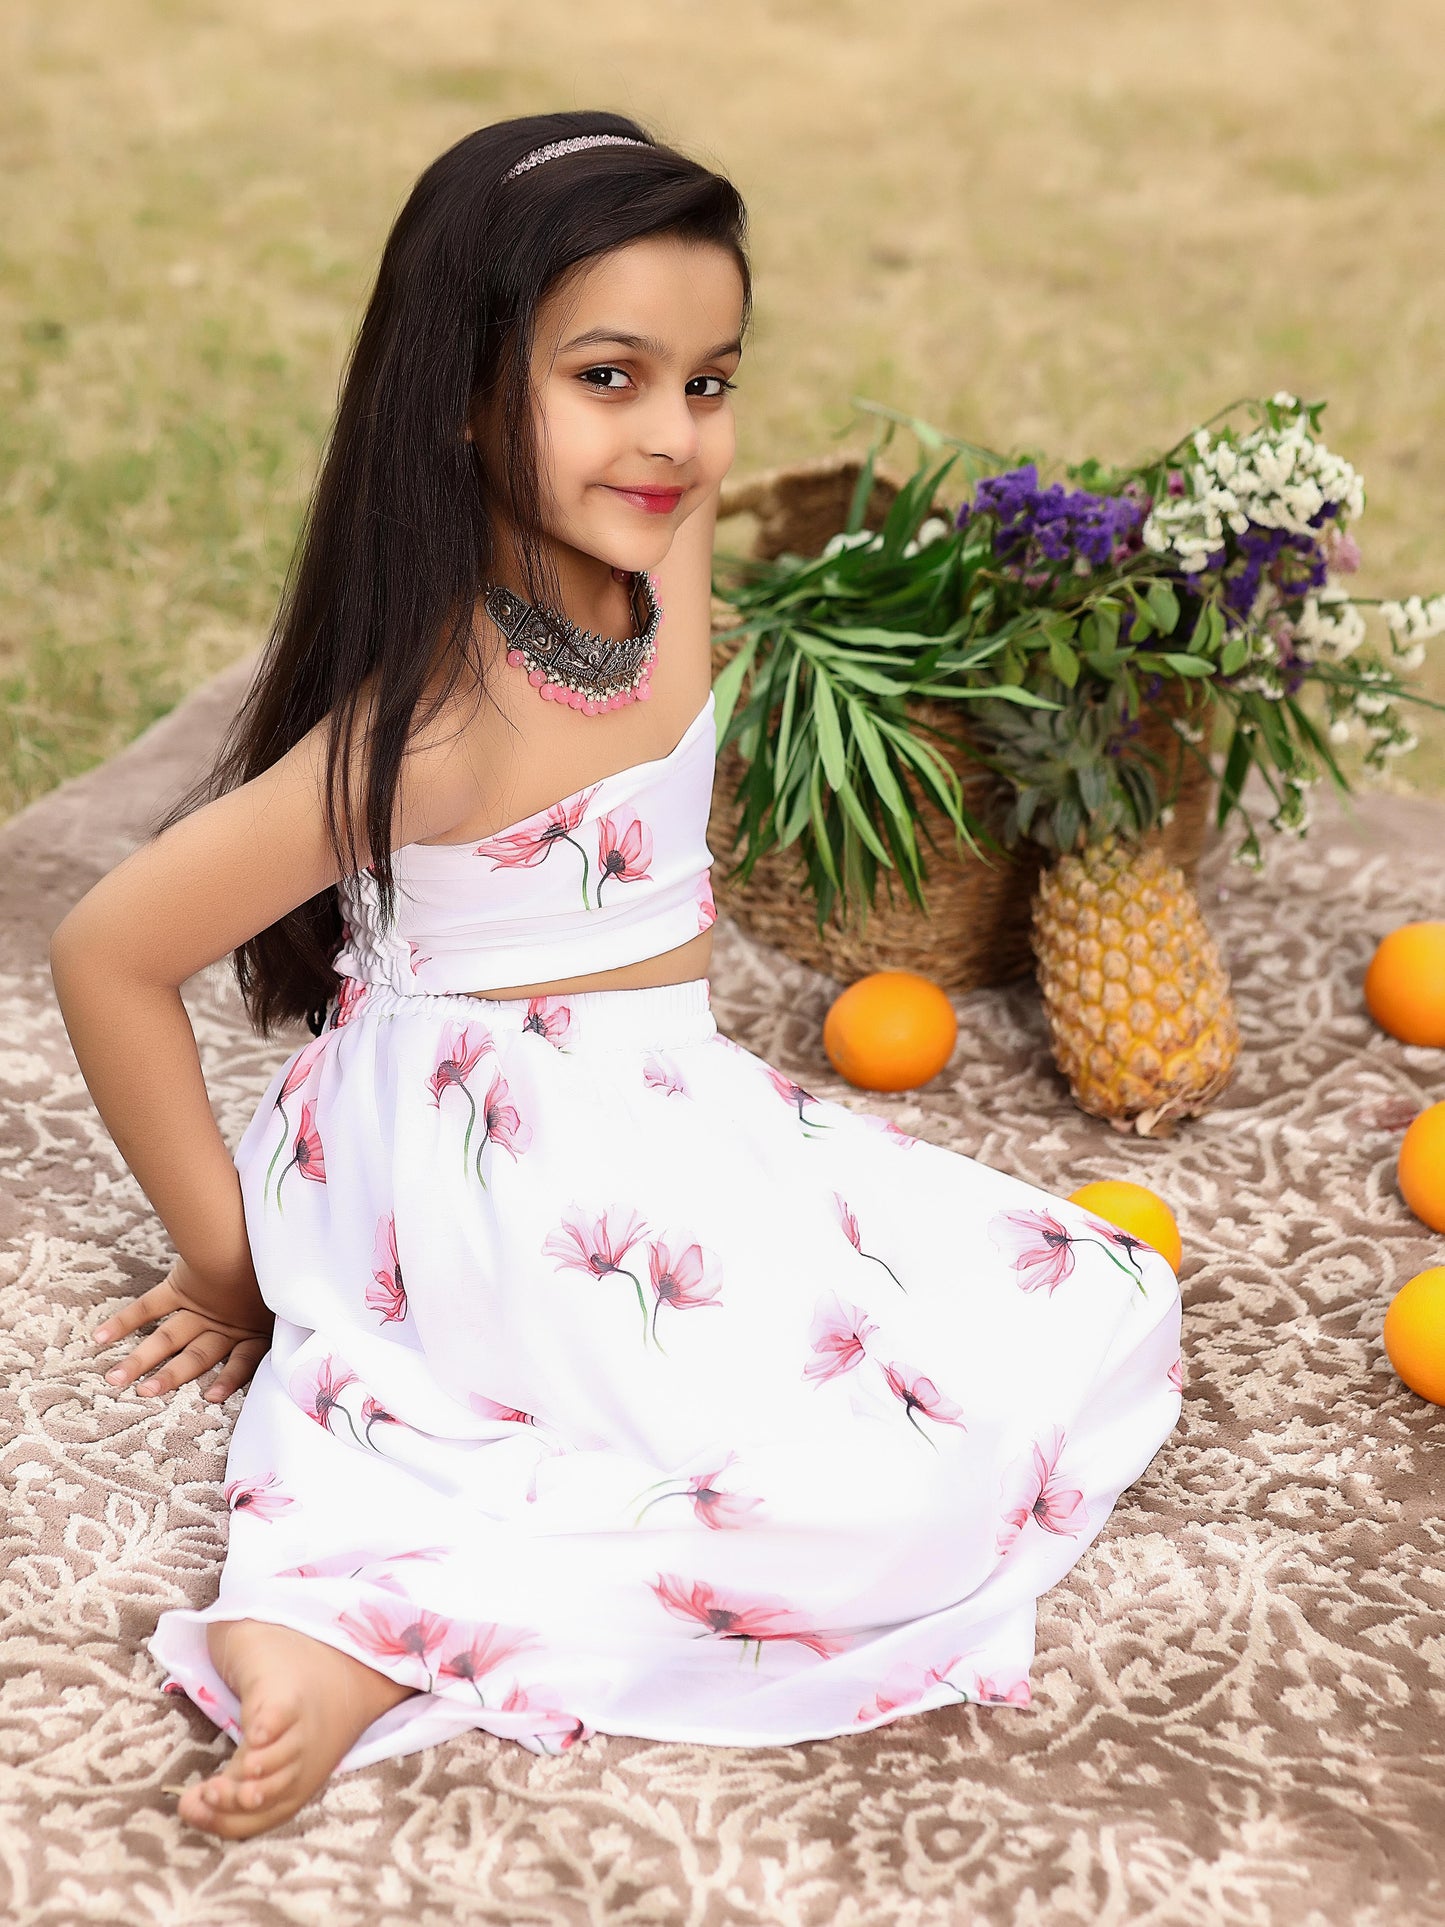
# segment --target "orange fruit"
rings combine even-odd
[[[873,972],[855,981],[835,999],[826,1014],[823,1027],[823,1048],[836,1071],[857,1088],[881,1091],[916,1089],[937,1075],[948,1064],[957,1040],[957,1019],[948,997],[939,985],[921,974],[903,970]]]
[[[1364,978],[1364,997],[1372,1018],[1387,1032],[1408,1044],[1445,1047],[1445,921],[1420,921],[1403,924],[1388,934],[1376,948]]]
[[[1383,1341],[1391,1366],[1408,1388],[1433,1404],[1445,1405],[1445,1266],[1435,1266],[1412,1277],[1396,1292],[1384,1318]]]
[[[1410,1210],[1432,1229],[1445,1232],[1445,1102],[1439,1102],[1423,1110],[1407,1128],[1398,1157],[1397,1174],[1401,1193]]]
[[[1144,1241],[1160,1254],[1177,1274],[1182,1261],[1182,1241],[1177,1222],[1168,1204],[1156,1193],[1144,1186],[1129,1181],[1107,1180],[1088,1183],[1069,1195],[1068,1201],[1080,1206],[1094,1215]]]

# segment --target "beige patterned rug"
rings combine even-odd
[[[1186,1398],[1180,1426],[1066,1580],[1041,1600],[1032,1709],[953,1706],[854,1737],[751,1751],[603,1738],[551,1759],[479,1733],[340,1778],[281,1830],[222,1844],[180,1824],[160,1783],[193,1779],[231,1749],[188,1700],[166,1695],[144,1643],[163,1608],[212,1601],[228,1523],[219,1481],[242,1393],[214,1408],[193,1384],[155,1401],[107,1388],[89,1335],[106,1311],[164,1275],[168,1241],[95,1114],[53,1001],[45,954],[52,927],[198,768],[246,685],[245,663],[205,687],[116,759],[43,799],[0,831],[0,1160],[0,1486],[5,1502],[0,1609],[0,1914],[18,1927],[86,1922],[244,1927],[611,1922],[648,1927],[941,1927],[941,1923],[1300,1923],[1302,1927],[1422,1927],[1445,1918],[1445,1414],[1404,1390],[1383,1357],[1380,1321],[1394,1289],[1445,1252],[1399,1201],[1393,1163],[1408,1118],[1445,1093],[1445,1052],[1402,1047],[1367,1019],[1358,985],[1375,940],[1401,920],[1438,914],[1445,805],[1374,796],[1349,823],[1327,804],[1305,843],[1276,846],[1262,879],[1233,866],[1217,842],[1200,872],[1201,897],[1233,972],[1246,1044],[1239,1074],[1217,1108],[1164,1143],[1125,1140],[1074,1109],[1052,1069],[1031,985],[963,998],[955,1059],[926,1092],[890,1098],[856,1092],[831,1073],[819,1037],[835,984],[718,924],[712,981],[719,1026],[817,1091],[1061,1193],[1109,1174],[1139,1178],[1172,1199],[1184,1232]],[[185,987],[221,1131],[234,1145],[287,1041],[254,1041],[223,969]]]

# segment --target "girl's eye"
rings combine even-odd
[[[699,396],[704,399],[720,399],[723,394],[732,391],[736,385],[733,381],[714,376],[696,377],[686,385],[690,393],[697,391],[698,384],[712,384],[711,392]]]
[[[580,379],[599,388],[614,390],[625,384],[628,378],[622,369],[610,366],[600,366],[582,371]],[[614,376],[619,377],[616,383],[607,378]]]

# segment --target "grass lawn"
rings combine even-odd
[[[739,379],[740,472],[867,441],[849,399],[864,393],[983,442],[1119,460],[1165,444],[1236,396],[1280,389],[1330,401],[1325,435],[1366,477],[1362,595],[1445,590],[1445,388],[1439,344],[1445,204],[1445,13],[1436,0],[1222,0],[1204,12],[1145,0],[913,1],[886,9],[852,0],[615,0],[606,8],[565,0],[534,8],[467,0],[11,0],[0,26],[8,109],[0,121],[0,817],[117,750],[198,683],[264,641],[334,403],[339,375],[391,218],[424,165],[477,124],[516,113],[593,104],[626,111],[733,174],[752,207],[758,296],[755,335]],[[1422,745],[1378,785],[1445,796],[1445,715],[1411,711]],[[1445,701],[1445,638],[1418,683]]]

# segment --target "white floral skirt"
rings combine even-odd
[[[235,1153],[257,1274],[276,1319],[273,1342],[246,1391],[227,1459],[228,1550],[214,1605],[162,1612],[149,1645],[167,1679],[235,1736],[239,1705],[208,1657],[206,1624],[247,1617],[296,1628],[416,1690],[366,1729],[338,1770],[417,1750],[473,1726],[551,1753],[598,1732],[733,1745],[779,1745],[852,1731],[959,1700],[1027,1707],[1038,1595],[1067,1573],[1177,1424],[1181,1404],[1180,1291],[1165,1258],[1048,1192],[810,1092],[718,1030],[703,977],[678,985],[502,1001],[348,985],[325,1030],[279,1066]]]

